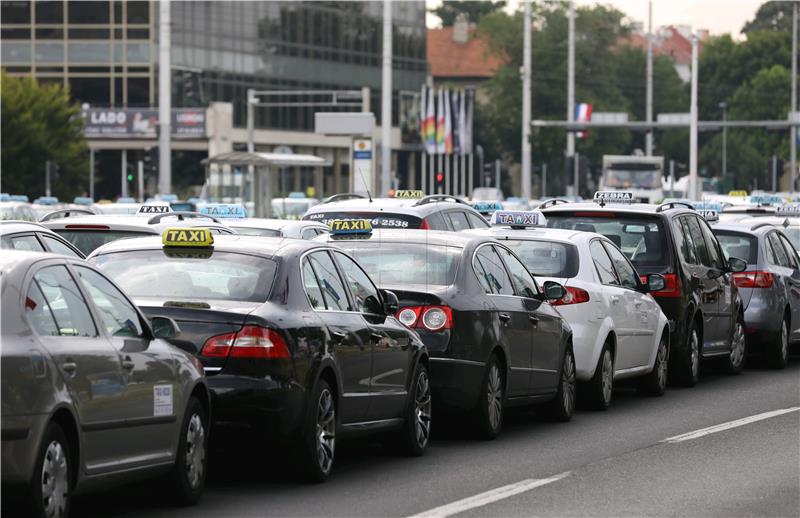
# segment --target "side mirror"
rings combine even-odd
[[[399,309],[399,301],[397,296],[392,291],[386,290],[381,290],[381,294],[383,298],[383,310],[386,315],[394,315]]]
[[[744,271],[747,267],[747,262],[742,259],[734,257],[728,259],[728,264],[730,271],[735,273]]]
[[[177,323],[172,318],[160,316],[155,316],[150,320],[154,338],[168,339],[176,337],[180,332],[180,329]]]
[[[647,286],[648,292],[657,292],[663,290],[666,286],[666,281],[663,275],[659,274],[648,274],[646,278],[647,280]]]
[[[567,293],[566,288],[560,284],[556,282],[552,281],[546,281],[543,285],[543,290],[546,300],[558,300],[564,297]]]

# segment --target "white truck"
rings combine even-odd
[[[662,182],[664,161],[663,157],[648,156],[604,155],[602,174],[600,182],[600,190],[613,190],[628,191],[632,192],[635,199],[647,203],[656,203],[663,199],[664,195]]]

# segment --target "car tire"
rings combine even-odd
[[[415,370],[404,415],[404,422],[403,426],[396,435],[396,442],[402,452],[410,456],[419,456],[423,455],[430,441],[432,405],[431,386],[427,368],[420,362]]]
[[[692,387],[696,385],[699,380],[700,354],[701,344],[702,339],[696,327],[696,322],[692,320],[687,331],[686,347],[680,350],[673,349],[671,357],[673,361],[669,369],[673,379],[677,385],[685,387]]]
[[[574,355],[571,347],[568,347],[565,352],[561,368],[559,372],[559,377],[558,388],[555,397],[544,407],[547,414],[552,420],[562,422],[570,421],[574,412],[575,406],[576,380],[576,373]]]
[[[771,368],[778,369],[784,369],[788,362],[789,334],[789,324],[785,317],[782,322],[780,331],[775,342],[765,351],[766,361]]]
[[[297,445],[297,452],[298,466],[304,479],[309,482],[316,483],[324,482],[329,476],[333,467],[334,460],[337,422],[336,403],[333,391],[325,380],[320,379],[308,401],[306,417]]]
[[[587,407],[593,410],[598,410],[603,411],[608,409],[611,403],[613,390],[613,377],[614,373],[613,356],[608,342],[606,342],[602,348],[594,374],[591,379],[579,388],[579,394],[582,389],[585,395],[585,402]]]
[[[744,366],[747,353],[747,343],[744,332],[744,323],[742,317],[737,317],[734,327],[731,343],[731,350],[729,354],[724,357],[723,364],[723,368],[726,373],[732,375],[736,375],[740,373]]]
[[[209,433],[208,415],[198,397],[190,397],[180,431],[176,462],[169,475],[169,496],[178,505],[193,505],[198,502],[204,489],[207,468]]]
[[[668,375],[669,347],[668,346],[668,330],[663,331],[659,344],[653,369],[641,379],[638,388],[639,392],[644,395],[657,397],[663,396],[666,390]]]
[[[60,518],[68,516],[71,501],[72,479],[72,459],[68,441],[62,428],[57,423],[51,422],[46,427],[36,460],[34,468],[34,475],[29,489],[31,509],[31,516],[38,518]]]
[[[493,354],[487,363],[485,372],[480,391],[477,405],[474,411],[474,415],[477,433],[480,438],[490,440],[498,436],[502,427],[505,400],[506,380],[504,369],[498,359],[497,355]]]

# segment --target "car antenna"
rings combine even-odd
[[[359,168],[358,170],[359,175],[361,178],[362,182],[365,187],[367,194],[368,194],[369,202],[372,203],[373,201],[370,191],[366,186],[367,185],[363,175],[363,173]]]

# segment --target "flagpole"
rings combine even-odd
[[[423,150],[420,155],[421,159],[421,172],[420,181],[419,185],[421,190],[425,191],[427,180],[427,170],[426,163],[427,159],[426,152]]]
[[[445,194],[452,194],[451,189],[452,185],[451,180],[450,155],[445,154],[444,157],[445,179],[445,184],[444,188]]]
[[[474,172],[473,168],[474,164],[474,155],[470,152],[468,156],[469,160],[468,171],[468,182],[466,187],[466,191],[465,195],[469,198],[474,185]]]

